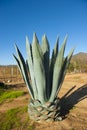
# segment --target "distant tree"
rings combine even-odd
[[[70,63],[68,68],[68,72],[73,72],[74,70],[74,64],[72,63]]]

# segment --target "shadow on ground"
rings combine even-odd
[[[73,92],[72,92],[76,87],[77,86],[73,86],[61,99],[61,116],[65,118],[66,118],[67,115],[72,108],[73,110],[73,108],[77,103],[86,98],[87,98],[87,84],[86,84],[82,86]]]
[[[0,82],[0,88],[5,89],[19,89],[25,87],[25,84],[24,83],[20,83],[10,84],[6,84],[2,82]]]
[[[25,84],[23,83],[17,83],[13,84],[8,84],[7,87],[9,89],[14,89],[12,88],[16,89],[18,88],[19,89],[25,87]]]

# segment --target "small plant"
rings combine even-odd
[[[8,87],[2,82],[0,82],[0,91],[2,89],[6,89]]]
[[[30,102],[28,108],[29,114],[32,120],[33,119],[38,121],[43,120],[52,120],[50,121],[57,120],[61,120],[60,116],[59,118],[60,113],[61,103],[60,104],[60,99],[57,97],[62,84],[66,73],[66,70],[70,62],[74,49],[72,49],[68,55],[69,56],[64,57],[64,53],[67,39],[67,36],[66,36],[60,49],[60,50],[58,49],[59,39],[59,37],[57,40],[55,46],[53,50],[51,60],[50,57],[50,48],[49,43],[45,34],[42,38],[42,44],[40,45],[38,40],[36,34],[34,34],[32,44],[29,43],[28,37],[26,37],[26,45],[27,57],[26,63],[20,51],[17,46],[16,44],[15,48],[16,46],[16,51],[18,55],[18,57],[17,58],[14,54],[14,57],[16,60],[20,71],[23,77],[27,87],[31,96]]]

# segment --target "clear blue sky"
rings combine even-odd
[[[58,35],[60,36],[60,46],[66,34],[68,34],[68,39],[65,53],[68,54],[69,50],[74,46],[76,47],[74,54],[80,52],[87,52],[87,0],[0,0],[0,65],[15,64],[16,64],[12,54],[15,53],[14,43],[16,43],[20,49],[26,59],[25,41],[25,37],[27,34],[31,43],[32,41],[33,32],[36,32],[37,35],[40,42],[41,42],[42,35],[45,33],[46,34],[50,44],[52,50],[53,47],[55,42]]]

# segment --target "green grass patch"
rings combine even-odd
[[[24,92],[22,91],[13,91],[11,90],[7,91],[9,90],[5,91],[2,90],[2,93],[0,90],[0,104],[7,100],[9,101],[20,96],[23,96],[24,94]]]
[[[4,89],[0,89],[0,96],[4,93]]]
[[[0,115],[0,130],[9,130],[13,129],[20,130],[25,130],[23,129],[28,130],[34,130],[34,125],[30,123],[32,122],[30,121],[29,116],[27,110],[27,106],[23,107],[21,107],[13,109],[8,110],[7,112]]]

